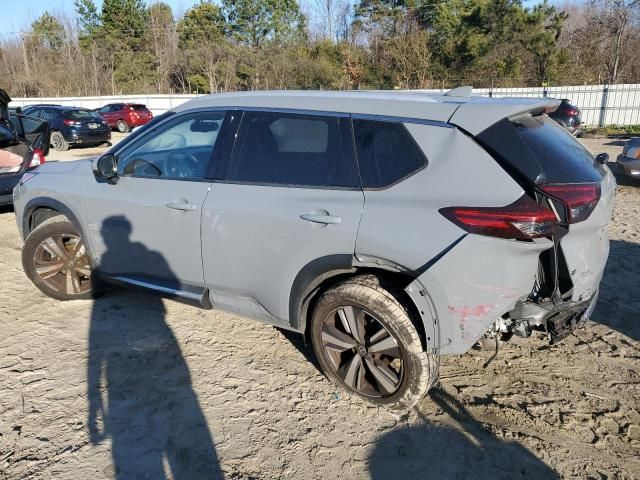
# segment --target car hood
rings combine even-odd
[[[69,174],[79,169],[84,170],[90,169],[91,162],[93,158],[88,159],[69,161],[48,161],[37,168],[37,173]]]

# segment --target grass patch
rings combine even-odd
[[[611,125],[606,127],[598,128],[585,128],[583,133],[597,136],[640,136],[640,125],[633,125],[623,126]]]

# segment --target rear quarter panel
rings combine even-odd
[[[433,319],[425,321],[425,325],[434,319],[440,330],[440,354],[457,354],[466,352],[499,316],[513,308],[517,300],[530,294],[537,271],[539,252],[551,247],[551,242],[527,243],[470,235],[443,217],[437,210],[449,206],[501,206],[510,204],[523,194],[522,188],[473,140],[457,129],[407,123],[407,128],[428,158],[427,168],[384,190],[365,190],[365,209],[356,244],[356,257],[378,257],[420,273],[418,280],[431,298]]]

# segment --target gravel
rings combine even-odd
[[[354,478],[640,478],[640,187],[627,182],[619,188],[611,230],[611,252],[597,308],[591,321],[559,345],[550,347],[539,337],[507,344],[486,370],[481,367],[492,352],[473,351],[460,357],[442,359],[441,386],[404,416],[372,406],[333,387],[310,361],[311,352],[299,338],[259,323],[218,311],[204,311],[140,293],[115,290],[99,301],[58,302],[43,296],[25,279],[20,262],[20,244],[12,211],[4,209],[0,215],[0,479],[217,478],[286,478],[299,479]],[[608,150],[613,161],[621,148],[608,140],[585,140],[592,151]]]

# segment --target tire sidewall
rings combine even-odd
[[[418,334],[407,313],[388,291],[369,283],[345,283],[325,292],[317,304],[312,316],[310,330],[312,343],[316,357],[325,375],[335,383],[350,392],[373,403],[393,409],[405,409],[414,405],[425,395],[433,380],[429,378],[428,355],[423,349]],[[383,398],[367,397],[346,385],[335,372],[327,357],[321,342],[321,335],[324,318],[340,306],[355,306],[367,310],[386,328],[396,340],[403,357],[403,377],[400,387],[393,395]]]
[[[40,278],[36,272],[34,263],[36,250],[41,243],[47,238],[53,235],[60,234],[68,234],[77,236],[81,238],[89,255],[86,243],[82,237],[70,221],[61,217],[55,217],[44,222],[31,232],[25,240],[22,252],[22,261],[24,272],[34,285],[46,295],[57,300],[66,300],[91,299],[97,297],[96,280],[92,274],[91,283],[91,289],[81,294],[71,295],[55,290],[50,287]]]
[[[55,150],[58,151],[64,151],[68,149],[68,145],[61,132],[57,131],[56,131],[51,134],[52,138],[52,140],[54,136],[59,139],[58,145],[53,142],[51,142],[53,145]]]
[[[127,133],[129,130],[129,128],[127,124],[124,120],[119,120],[116,125],[116,129],[121,133]]]

